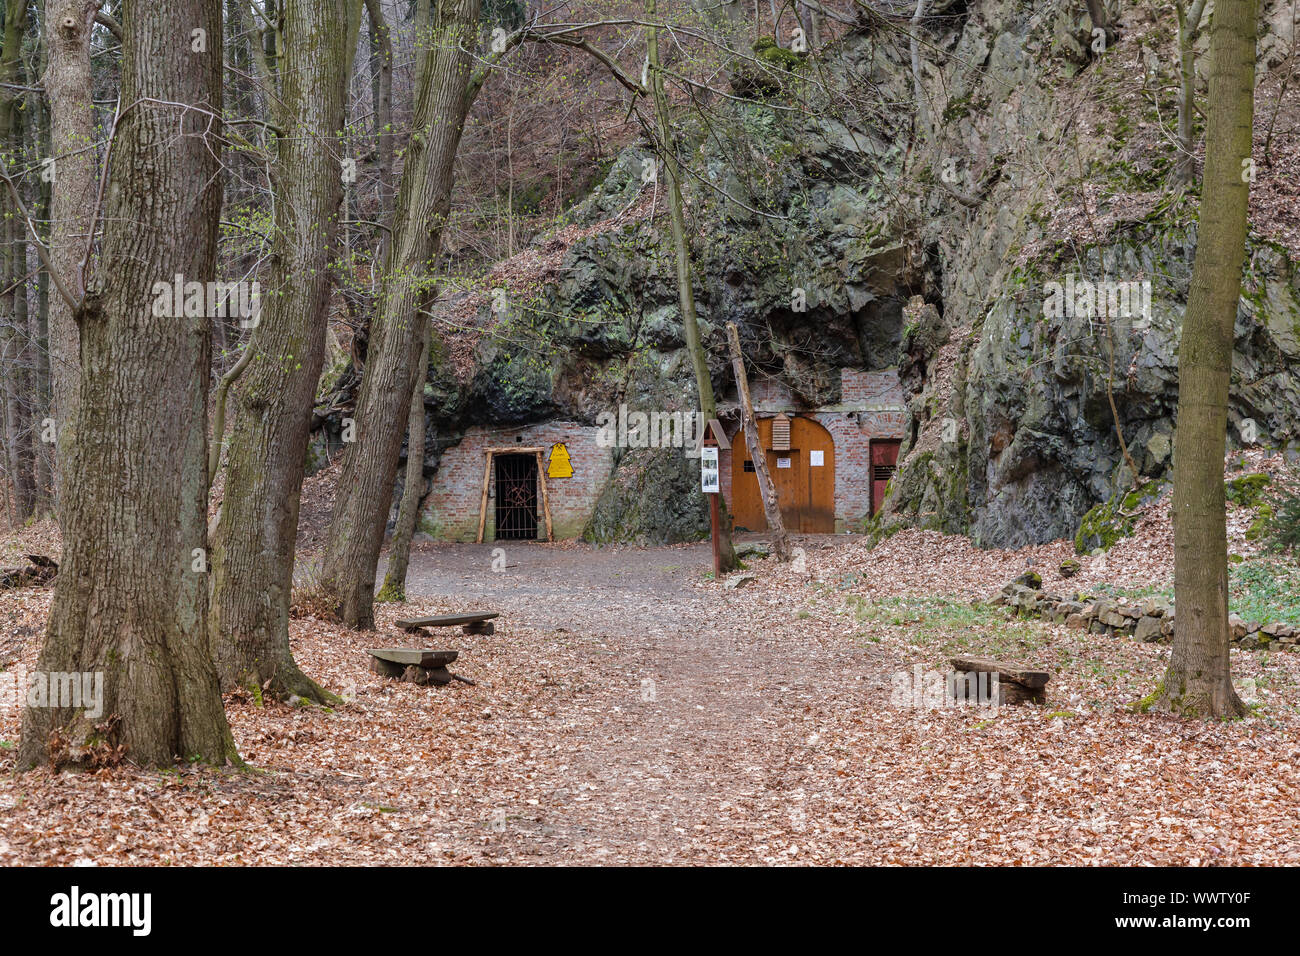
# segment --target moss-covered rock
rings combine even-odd
[[[1272,478],[1266,473],[1254,473],[1225,481],[1225,495],[1228,501],[1243,507],[1255,507],[1260,504],[1263,498],[1265,490]]]
[[[698,460],[687,458],[681,448],[631,449],[622,456],[598,500],[583,535],[586,540],[596,543],[629,542],[658,545],[700,540],[709,534],[708,506],[700,489]]]
[[[1166,484],[1158,482],[1149,482],[1140,487],[1095,506],[1085,513],[1075,534],[1074,540],[1076,553],[1090,553],[1098,549],[1107,550],[1117,541],[1132,534],[1140,510],[1158,498],[1167,488]]]

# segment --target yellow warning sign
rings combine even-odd
[[[556,443],[552,446],[547,473],[549,478],[566,478],[573,476],[573,470],[570,455],[564,443]]]

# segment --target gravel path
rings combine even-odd
[[[552,547],[530,544],[505,546],[505,570],[491,572],[494,545],[425,546],[413,554],[407,589],[411,599],[461,599],[501,608],[504,620],[544,633],[569,634],[592,645],[584,692],[574,696],[545,724],[539,740],[519,740],[521,760],[541,748],[548,752],[529,784],[540,810],[533,819],[512,817],[496,842],[504,855],[567,863],[751,860],[785,851],[808,824],[808,808],[834,776],[834,756],[817,750],[817,732],[827,700],[844,710],[863,707],[889,671],[881,654],[840,638],[815,639],[810,632],[822,629],[792,608],[750,590],[731,591],[703,586],[711,559],[707,544],[665,549]],[[810,537],[801,543],[817,549],[820,540]]]

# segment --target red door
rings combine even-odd
[[[875,515],[879,510],[885,496],[887,485],[895,472],[901,442],[897,440],[872,440],[870,447],[870,456],[872,473],[871,490],[871,515]]]

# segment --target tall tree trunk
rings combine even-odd
[[[36,308],[30,319],[30,333],[33,349],[33,364],[32,368],[35,409],[33,413],[32,446],[36,464],[37,512],[44,516],[54,513],[54,447],[44,439],[44,421],[53,415],[49,356],[49,313],[48,304],[49,276],[40,265],[38,254],[35,258],[36,283],[34,288]],[[45,157],[50,155],[49,110],[42,94],[30,90],[27,99],[27,111],[31,118],[36,156]],[[43,175],[39,180],[37,204],[40,218],[46,224],[42,239],[48,246],[49,236],[48,224],[52,184]],[[35,26],[39,59],[32,73],[43,76],[48,57],[48,49],[43,37],[45,11],[42,3],[40,17]]]
[[[43,80],[48,102],[54,180],[51,187],[49,248],[51,261],[75,299],[83,296],[83,268],[96,203],[97,179],[90,50],[89,43],[98,0],[48,0],[44,27],[48,58]],[[54,418],[56,423],[56,502],[63,503],[68,449],[75,435],[80,373],[79,332],[70,305],[58,294],[49,301],[49,336]]]
[[[382,587],[378,596],[378,600],[405,601],[405,585],[409,562],[410,548],[417,523],[424,482],[423,468],[426,432],[424,397],[430,337],[429,323],[425,319],[421,343],[424,360],[417,361],[411,393],[407,432],[407,458],[403,492],[388,557],[388,565]]]
[[[206,416],[211,354],[211,319],[205,315],[169,316],[155,289],[179,275],[187,282],[214,281],[221,197],[219,152],[222,76],[221,0],[125,0],[120,115],[114,139],[99,269],[75,317],[80,329],[82,363],[77,435],[70,447],[63,514],[64,553],[37,671],[101,675],[102,717],[81,707],[28,704],[24,717],[19,766],[86,760],[88,748],[120,742],[130,759],[143,766],[167,765],[179,758],[217,763],[237,758],[208,647],[206,549]],[[195,30],[202,30],[207,49],[194,51]]]
[[[3,400],[7,405],[4,441],[7,455],[7,472],[13,494],[14,520],[21,522],[30,517],[34,505],[32,465],[25,451],[29,449],[26,364],[29,355],[25,308],[20,317],[19,300],[25,293],[25,224],[19,218],[18,205],[7,189],[0,201],[3,224],[0,235],[4,242],[0,280],[0,337],[4,359]],[[0,49],[0,110],[0,161],[6,171],[22,165],[21,140],[14,134],[19,128],[21,110],[15,108],[22,97],[15,89],[21,76],[21,51],[26,29],[27,6],[25,0],[5,0],[3,45]]]
[[[1174,499],[1176,627],[1171,659],[1156,706],[1186,716],[1231,716],[1244,712],[1230,678],[1226,525],[1223,474],[1231,368],[1247,228],[1256,48],[1256,0],[1218,0],[1211,22],[1209,102],[1203,194],[1199,219],[1199,236],[1179,352],[1179,396],[1174,465]]]
[[[277,140],[275,223],[271,263],[260,323],[247,347],[252,357],[231,393],[235,412],[230,438],[224,498],[213,544],[211,630],[213,651],[223,686],[265,688],[276,697],[298,696],[325,703],[331,696],[299,671],[291,654],[288,629],[300,497],[313,401],[323,362],[331,285],[329,264],[336,251],[342,187],[338,146],[344,123],[346,80],[351,66],[345,31],[337,29],[351,0],[286,0],[283,6],[282,111],[277,123],[286,133]]]
[[[38,399],[35,383],[35,348],[30,332],[28,289],[28,237],[26,224],[17,216],[11,220],[10,260],[13,267],[9,281],[13,298],[12,318],[18,346],[15,382],[17,399],[16,406],[16,497],[19,509],[25,519],[36,514],[36,461],[33,439],[39,429],[35,427]],[[11,137],[15,156],[23,156],[25,110],[14,110]],[[30,195],[23,201],[30,206]]]
[[[374,128],[376,140],[379,187],[379,206],[376,219],[381,222],[387,221],[392,208],[393,195],[394,139],[392,121],[392,67],[393,55],[390,29],[385,20],[380,0],[364,0],[370,24],[372,91],[374,102]],[[381,259],[386,252],[389,240],[388,233],[381,231]]]
[[[1178,24],[1178,37],[1180,92],[1178,103],[1177,124],[1179,152],[1174,169],[1174,183],[1190,183],[1193,177],[1194,165],[1195,64],[1195,45],[1200,35],[1200,24],[1206,5],[1206,0],[1194,0],[1189,11],[1185,12],[1183,2],[1176,3],[1175,8]]]
[[[373,628],[373,601],[376,570],[390,506],[410,392],[411,375],[419,349],[421,316],[436,297],[435,263],[449,211],[455,158],[472,96],[470,86],[472,57],[479,16],[479,0],[440,0],[434,15],[426,64],[422,65],[413,126],[394,217],[394,230],[387,258],[356,409],[357,440],[346,451],[328,538],[321,584],[337,599],[340,617],[352,627]]]
[[[691,357],[696,382],[701,414],[706,422],[716,417],[716,406],[706,352],[701,341],[692,285],[692,272],[680,183],[681,173],[676,153],[675,138],[660,65],[657,26],[650,25],[647,29],[649,70],[658,134],[660,156],[668,177],[667,192],[672,239],[675,252],[678,293],[687,350]],[[732,539],[732,519],[725,500],[719,495],[719,533],[722,569],[729,570],[738,566]],[[657,0],[646,0],[646,18],[652,25],[657,20]]]

